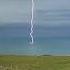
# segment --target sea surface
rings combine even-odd
[[[26,23],[25,24],[21,24],[17,23],[13,24],[12,23],[7,25],[1,26],[0,27],[0,54],[6,55],[4,54],[15,55],[69,55],[70,53],[70,28],[69,26],[65,26],[61,27],[63,26],[59,27],[61,26],[57,27],[53,27],[41,26],[37,25],[39,26],[34,26],[34,35],[33,33],[34,39],[34,43],[35,44],[31,45],[30,44],[31,39],[29,34],[30,32],[30,25]]]

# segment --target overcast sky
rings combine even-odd
[[[36,24],[43,24],[56,25],[67,24],[65,23],[70,24],[70,19],[69,21],[70,17],[69,14],[70,16],[70,0],[34,0],[35,2],[35,10],[34,21],[38,23]],[[0,0],[0,24],[7,23],[18,22],[22,23],[20,22],[30,22],[31,14],[31,0]]]
[[[0,22],[4,22],[5,23],[6,22],[24,22],[29,20],[27,19],[31,18],[29,16],[31,13],[31,2],[30,1],[32,0],[0,0]],[[2,23],[2,24],[3,24],[3,23]]]
[[[56,26],[63,25],[70,25],[70,0],[36,0],[36,9],[37,11],[36,16],[35,20],[36,18],[35,22],[36,20],[37,24],[40,24],[45,25],[43,24],[48,25]]]

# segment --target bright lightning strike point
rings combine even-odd
[[[32,4],[31,15],[31,24],[30,22],[31,26],[31,30],[30,28],[31,31],[30,34],[31,40],[30,44],[33,44],[34,43],[33,32],[33,25],[34,13],[34,0],[32,0]]]

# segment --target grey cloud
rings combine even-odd
[[[29,0],[0,0],[0,22],[15,22],[13,21],[18,22],[19,21],[20,22],[24,22],[26,19],[26,21],[31,18],[29,17],[31,13],[31,1]]]
[[[37,24],[42,25],[51,25],[55,26],[58,25],[56,26],[61,25],[66,25],[64,24],[69,25],[70,25],[70,9],[64,9],[60,10],[62,9],[58,10],[43,10],[39,9],[41,10],[36,10],[35,16],[34,20],[35,20]]]

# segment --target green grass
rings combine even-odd
[[[70,70],[70,57],[68,56],[0,56],[0,70]]]

